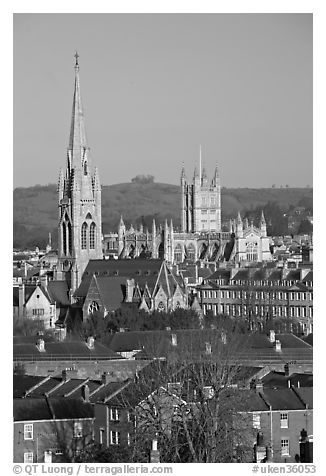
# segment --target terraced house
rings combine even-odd
[[[286,264],[282,268],[266,266],[260,268],[252,267],[248,268],[234,267],[230,269],[218,269],[208,277],[204,279],[202,284],[196,287],[197,298],[204,314],[211,312],[215,315],[224,314],[236,317],[250,317],[258,322],[262,323],[268,318],[290,318],[298,324],[303,332],[307,334],[312,333],[313,329],[313,272],[310,267],[290,269]]]

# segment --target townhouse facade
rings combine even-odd
[[[312,268],[288,269],[286,266],[282,268],[269,267],[257,268],[244,268],[218,269],[195,288],[196,297],[205,315],[210,312],[214,315],[223,314],[237,318],[244,317],[262,323],[268,319],[289,318],[300,326],[302,332],[308,334],[313,332],[313,273]]]
[[[93,440],[93,410],[91,405],[78,400],[60,399],[50,399],[45,397],[34,399],[14,399],[13,407],[14,421],[14,435],[13,446],[14,452],[13,459],[15,463],[62,463],[73,462],[78,456]]]

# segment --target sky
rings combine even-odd
[[[223,187],[269,187],[274,184],[295,187],[312,185],[313,124],[312,115],[313,88],[312,83],[312,13],[270,14],[185,14],[77,14],[14,14],[13,35],[14,149],[14,187],[57,182],[60,167],[65,167],[73,94],[75,50],[79,53],[81,90],[84,108],[87,136],[93,163],[98,166],[102,185],[129,182],[136,174],[152,174],[157,182],[179,184],[181,167],[184,162],[188,179],[192,178],[194,167],[199,160],[199,145],[202,151],[202,160],[211,178],[217,163]]]

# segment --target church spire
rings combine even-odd
[[[80,86],[79,71],[79,56],[77,52],[75,54],[75,75],[74,92],[72,110],[71,124],[69,142],[68,150],[71,151],[71,156],[72,166],[80,165],[81,166],[83,155],[82,149],[87,149],[87,141],[86,136],[84,116],[81,98]]]

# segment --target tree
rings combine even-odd
[[[133,449],[133,461],[142,461],[147,456],[152,439],[157,439],[162,462],[219,462],[252,461],[253,443],[255,436],[252,426],[248,425],[248,418],[243,418],[248,398],[247,393],[235,387],[241,367],[241,351],[245,349],[248,336],[221,327],[213,332],[199,331],[192,333],[178,333],[178,343],[167,349],[166,357],[163,361],[158,358],[162,351],[157,342],[148,343],[144,350],[158,359],[138,373],[136,380],[115,398],[117,403],[126,408],[133,409],[136,421]]]
[[[299,226],[298,230],[298,234],[311,234],[313,230],[313,226],[309,220],[305,219],[306,220],[302,220]]]

